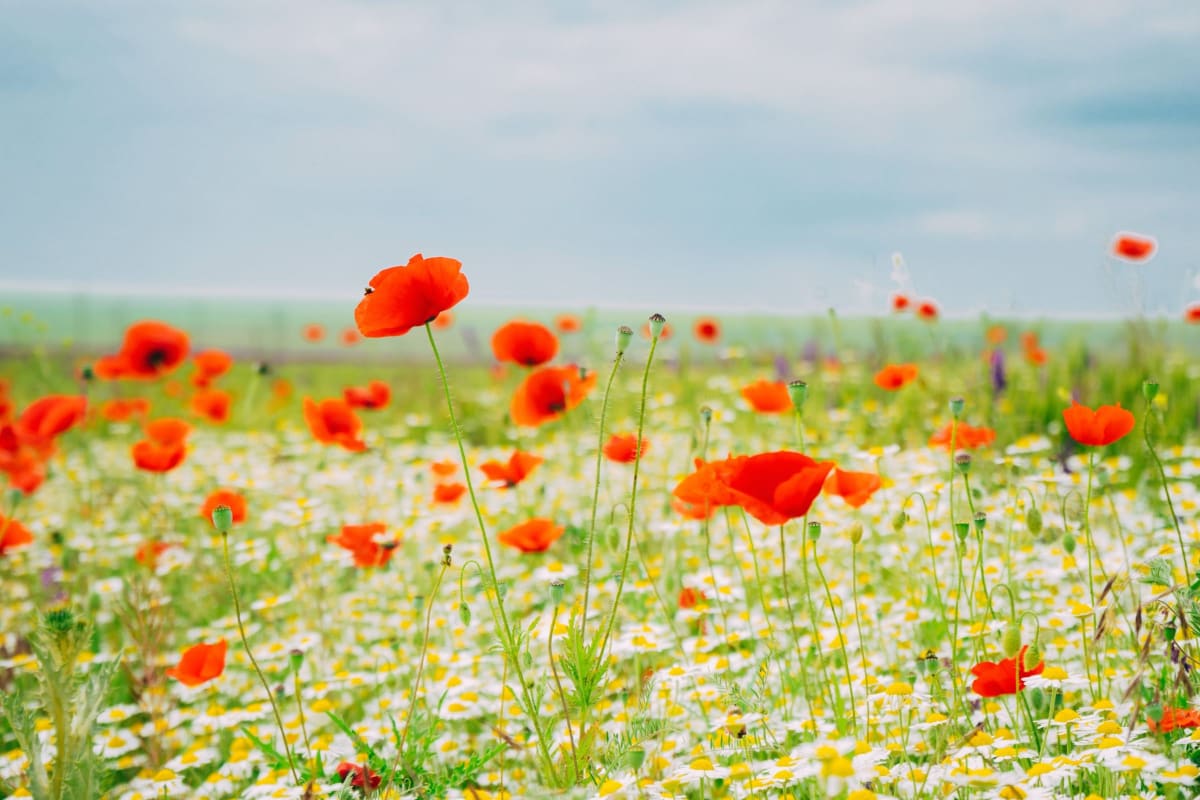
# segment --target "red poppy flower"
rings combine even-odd
[[[875,473],[845,471],[835,468],[824,486],[824,493],[841,497],[850,507],[861,508],[882,485],[881,477]]]
[[[645,454],[647,443],[644,439],[639,443],[636,434],[614,434],[604,446],[603,453],[609,460],[621,463],[632,463]]]
[[[153,379],[169,373],[181,365],[186,358],[190,347],[189,338],[185,332],[159,321],[143,321],[133,324],[128,328],[118,357],[121,363],[116,367],[122,377],[142,379]]]
[[[874,376],[874,383],[881,388],[888,391],[896,391],[916,379],[919,373],[918,367],[914,364],[888,364]]]
[[[385,382],[378,380],[373,380],[365,387],[347,387],[343,393],[344,399],[351,408],[373,410],[383,409],[389,404],[391,396],[390,386]]]
[[[56,395],[48,395],[33,402],[22,412],[15,425],[15,430],[18,436],[27,441],[34,443],[48,443],[83,420],[86,414],[86,398],[82,396]]]
[[[696,320],[693,327],[693,334],[698,341],[707,344],[711,344],[715,343],[720,339],[721,331],[720,325],[716,319],[709,317],[703,317]]]
[[[1164,707],[1161,719],[1157,722],[1147,717],[1147,726],[1152,733],[1167,733],[1179,729],[1200,727],[1200,711],[1191,709]]]
[[[33,536],[23,524],[14,519],[9,519],[0,513],[0,556],[4,555],[7,551],[33,543]]]
[[[454,460],[445,460],[430,463],[430,468],[434,475],[439,477],[448,477],[456,474],[460,468],[459,462]]]
[[[348,761],[344,761],[338,764],[336,771],[343,784],[350,778],[350,785],[369,792],[378,788],[382,783],[381,777],[367,766],[355,764]]]
[[[172,546],[168,543],[154,540],[150,540],[141,544],[135,552],[134,559],[140,564],[152,570],[156,567],[159,556]]]
[[[561,314],[555,317],[554,324],[555,328],[561,333],[572,333],[580,331],[583,326],[582,320],[577,316],[573,314]]]
[[[126,421],[135,416],[144,416],[150,411],[150,402],[144,398],[130,398],[128,399],[117,399],[106,401],[101,407],[101,416],[108,421],[117,422]]]
[[[163,473],[173,470],[182,463],[186,455],[186,447],[182,445],[165,445],[152,440],[144,439],[135,443],[131,449],[131,453],[134,463],[137,468],[145,471]]]
[[[466,487],[463,483],[451,483],[439,484],[435,486],[433,497],[434,502],[440,504],[452,504],[458,502],[466,491]]]
[[[1069,434],[1077,443],[1088,446],[1104,446],[1114,443],[1132,431],[1135,424],[1134,414],[1118,405],[1103,405],[1094,410],[1078,403],[1073,403],[1071,407],[1063,411],[1063,415]]]
[[[0,471],[6,475],[11,487],[27,495],[31,494],[39,487],[46,477],[45,461],[53,452],[53,444],[49,442],[33,442],[20,436],[13,425],[7,424],[0,426]]]
[[[910,308],[912,301],[906,294],[900,293],[892,294],[891,305],[893,312],[898,313],[903,312]]]
[[[697,471],[686,478],[674,490],[675,496],[694,507],[705,509],[726,505],[737,505],[766,525],[781,525],[789,520],[806,515],[834,466],[833,462],[817,462],[805,455],[789,451],[778,451],[751,456],[738,456],[706,464],[699,462]]]
[[[533,370],[516,390],[510,404],[510,414],[514,423],[521,426],[533,427],[552,421],[580,404],[586,396],[595,386],[597,378],[596,373],[590,372],[581,377],[579,368],[572,365],[556,367],[543,367]]]
[[[461,272],[461,262],[450,258],[440,257],[426,259],[420,254],[415,254],[405,266],[395,266],[383,270],[372,278],[365,295],[355,310],[355,318],[359,331],[366,337],[399,336],[418,326],[433,322],[439,314],[453,307],[467,296],[469,289],[467,278]]]
[[[144,427],[145,437],[163,446],[178,445],[184,443],[191,431],[191,426],[183,420],[171,417],[164,417],[147,422]]]
[[[310,398],[306,397],[303,404],[304,416],[312,434],[320,443],[336,445],[353,452],[366,450],[366,443],[361,439],[362,423],[348,403],[340,398],[329,398],[318,403]]]
[[[190,402],[190,407],[193,413],[206,419],[211,422],[219,424],[227,421],[229,417],[231,398],[229,393],[219,389],[212,388],[198,390],[193,396]]]
[[[1029,363],[1035,366],[1041,366],[1047,363],[1048,359],[1048,354],[1043,348],[1035,346],[1024,350],[1024,356]]]
[[[948,423],[932,435],[929,441],[929,446],[944,446],[950,449],[952,438],[954,449],[975,449],[991,444],[995,438],[995,433],[993,429],[981,426],[975,427],[963,422],[958,422],[956,426],[952,423]]]
[[[480,468],[490,481],[501,483],[504,488],[511,488],[519,484],[539,465],[543,462],[543,458],[519,450],[514,452],[507,462],[503,463],[494,460],[490,460],[480,464]]]
[[[1157,242],[1154,237],[1128,232],[1120,232],[1114,237],[1111,247],[1111,254],[1119,259],[1131,262],[1140,263],[1148,261],[1155,255],[1157,248]]]
[[[200,388],[206,388],[215,380],[228,372],[232,366],[233,360],[229,354],[220,350],[207,350],[194,355],[195,370],[191,379],[193,385]]]
[[[221,675],[225,667],[227,643],[222,639],[213,644],[197,644],[187,649],[182,655],[178,665],[166,671],[167,675],[190,687],[199,686]]]
[[[704,594],[701,590],[690,587],[686,587],[681,590],[678,599],[678,607],[681,609],[691,609],[706,599]]]
[[[1200,303],[1189,306],[1184,313],[1184,318],[1187,323],[1192,324],[1200,324]]]
[[[491,342],[494,357],[501,362],[512,362],[528,367],[537,366],[548,362],[556,355],[559,345],[558,340],[550,330],[540,323],[515,320],[502,325],[493,335]]]
[[[452,327],[455,321],[455,315],[449,311],[441,311],[431,324],[434,329],[443,330]]]
[[[356,328],[344,328],[340,335],[340,341],[345,346],[352,346],[361,341],[361,335]]]
[[[323,340],[325,336],[325,329],[321,324],[315,323],[310,323],[302,329],[303,338],[307,341],[315,343]]]
[[[749,404],[754,411],[761,413],[783,413],[793,408],[787,384],[781,381],[770,381],[761,379],[742,388],[740,392],[742,396]]]
[[[97,378],[101,380],[115,380],[126,377],[128,366],[126,360],[119,354],[100,356],[92,365],[92,369]]]
[[[545,552],[556,541],[560,538],[565,530],[565,526],[555,525],[553,521],[543,518],[535,518],[515,526],[498,534],[498,541],[502,544],[516,548],[525,553]]]
[[[998,663],[990,662],[982,662],[973,667],[971,672],[976,678],[972,685],[972,691],[983,697],[995,697],[1016,693],[1025,688],[1024,678],[1042,673],[1045,665],[1041,662],[1031,669],[1025,669],[1024,658],[1028,646],[1022,646],[1016,658],[1004,659]]]
[[[351,552],[356,566],[363,567],[376,567],[385,565],[397,548],[398,543],[394,540],[390,541],[382,541],[378,538],[386,531],[385,523],[368,523],[357,525],[344,525],[338,535],[331,535],[326,538],[328,542],[339,546]]]
[[[1008,331],[1005,326],[997,324],[990,327],[986,334],[986,338],[989,343],[996,346],[1003,344],[1007,339]]]
[[[916,316],[923,321],[932,322],[938,319],[940,312],[939,308],[934,300],[925,299],[918,303],[915,310]]]
[[[244,497],[235,490],[227,489],[219,489],[208,496],[202,505],[199,515],[206,520],[211,520],[213,512],[218,506],[224,505],[229,507],[232,513],[232,519],[234,523],[241,523],[246,520],[247,512],[247,503]]]

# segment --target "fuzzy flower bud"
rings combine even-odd
[[[1026,513],[1026,525],[1031,534],[1035,535],[1039,535],[1043,528],[1043,519],[1040,511],[1036,506],[1032,506]]]
[[[856,545],[860,543],[863,537],[864,530],[862,523],[856,522],[851,527],[849,533],[849,537],[852,543]]]
[[[1015,624],[1011,624],[1005,628],[1002,637],[1002,646],[1004,654],[1007,658],[1011,658],[1017,655],[1021,646],[1021,631],[1019,626]]]
[[[1068,555],[1073,555],[1076,548],[1076,539],[1072,534],[1066,533],[1063,538],[1062,544],[1064,549]]]
[[[1157,395],[1159,387],[1158,381],[1152,379],[1148,379],[1143,382],[1142,389],[1143,395],[1147,403],[1152,403]]]
[[[907,523],[909,519],[908,514],[903,510],[899,510],[894,516],[892,522],[892,527],[895,532],[900,532]]]

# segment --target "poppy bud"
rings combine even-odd
[[[863,535],[863,525],[860,523],[855,523],[850,527],[849,537],[852,543],[856,545],[861,542]]]
[[[964,399],[961,397],[954,397],[949,402],[949,408],[955,420],[959,419],[964,409],[965,403]]]
[[[987,518],[985,513],[981,512],[977,512],[973,517],[973,521],[976,533],[982,535],[986,525]]]
[[[256,374],[260,376],[264,376],[268,375],[271,371],[270,365],[265,362],[259,362],[255,368]]]
[[[961,449],[955,455],[954,462],[959,472],[965,475],[969,472],[971,466],[972,458],[970,453]]]
[[[1152,403],[1157,395],[1159,386],[1156,380],[1148,379],[1143,382],[1142,389],[1143,395],[1148,403]]]
[[[459,604],[459,613],[460,619],[463,625],[469,625],[471,620],[471,611],[469,605],[464,602]]]
[[[792,404],[796,411],[799,412],[806,402],[808,385],[804,380],[793,380],[788,385],[788,390]]]
[[[644,762],[646,754],[643,748],[637,747],[629,750],[627,756],[629,768],[635,772],[640,769]]]
[[[1002,648],[1006,657],[1011,658],[1017,655],[1021,647],[1021,631],[1019,625],[1011,624],[1004,631],[1002,637]]]
[[[616,348],[618,355],[623,355],[626,351],[631,342],[633,335],[633,330],[628,326],[623,325],[617,328],[616,339]]]
[[[211,517],[212,524],[217,530],[223,534],[227,534],[231,529],[233,524],[233,513],[231,507],[225,504],[214,507]]]
[[[303,651],[296,649],[294,649],[289,652],[289,667],[293,674],[298,674],[303,663],[304,657]]]
[[[1028,511],[1026,515],[1026,525],[1029,531],[1035,536],[1041,533],[1043,526],[1043,521],[1041,513],[1037,507],[1033,506]]]
[[[900,509],[894,516],[892,522],[892,527],[895,532],[899,532],[906,524],[909,518],[906,512]]]
[[[819,540],[821,533],[821,523],[817,521],[808,522],[807,531],[808,538],[813,541]]]
[[[1036,635],[1026,649],[1024,658],[1025,664],[1030,669],[1035,668],[1037,664],[1042,661],[1042,655],[1039,642]]]
[[[956,522],[954,525],[955,531],[958,537],[961,541],[965,541],[970,531],[970,524],[966,522]]]
[[[1063,538],[1063,546],[1068,555],[1073,555],[1076,548],[1076,541],[1073,535],[1066,533]]]
[[[700,415],[702,420],[706,426],[711,423],[713,412],[709,406],[702,406],[699,410]]]
[[[80,375],[81,379],[89,382],[95,379],[95,371],[91,364],[85,365],[81,368]]]
[[[564,598],[565,588],[564,581],[556,579],[550,583],[550,594],[552,603],[556,606],[561,605]]]
[[[658,339],[662,332],[666,322],[666,318],[662,314],[656,313],[649,318],[649,323],[652,339]]]

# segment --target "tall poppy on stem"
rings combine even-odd
[[[188,353],[190,345],[189,337],[185,332],[160,321],[150,320],[133,324],[127,329],[121,349],[115,358],[113,368],[121,378],[153,379],[171,372],[182,364]]]
[[[806,515],[834,466],[834,462],[817,462],[803,454],[789,451],[777,451],[750,456],[736,456],[721,461],[698,465],[697,471],[685,478],[674,490],[676,497],[693,507],[707,508],[726,505],[737,505],[763,523],[774,526]]]
[[[1064,410],[1063,415],[1069,434],[1078,443],[1087,446],[1106,446],[1119,440],[1132,431],[1135,424],[1134,414],[1118,405],[1103,405],[1094,410],[1079,403],[1074,403],[1068,409]]]
[[[461,272],[461,262],[451,258],[437,257],[426,259],[418,252],[403,266],[394,266],[383,270],[373,277],[355,311],[355,319],[359,330],[364,336],[372,338],[403,335],[413,328],[433,322],[442,313],[453,307],[468,295],[469,281]]]

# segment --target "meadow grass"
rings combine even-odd
[[[237,364],[216,383],[232,395],[228,420],[218,425],[192,412],[186,370],[153,382],[79,381],[80,360],[34,346],[2,362],[14,411],[47,393],[86,394],[88,417],[58,438],[45,483],[28,495],[6,492],[0,513],[30,530],[33,541],[0,554],[0,686],[7,698],[0,720],[0,790],[13,797],[392,797],[899,798],[1190,797],[1200,771],[1200,718],[1190,712],[1200,613],[1196,368],[1176,329],[1131,322],[1116,346],[1098,347],[1084,335],[1065,334],[1041,366],[1029,362],[1009,329],[1002,391],[984,347],[900,320],[880,320],[869,342],[838,348],[829,329],[819,357],[798,348],[702,347],[681,330],[657,344],[635,335],[618,362],[609,332],[587,331],[571,351],[600,380],[580,406],[537,428],[512,425],[508,404],[525,370],[449,363],[447,392],[429,359],[361,362]],[[825,492],[803,518],[766,526],[734,504],[696,521],[674,507],[672,490],[703,461],[783,450],[880,476],[881,485],[859,509]],[[111,422],[97,412],[106,400],[137,395],[151,402],[150,418],[185,417],[194,426],[182,464],[161,474],[134,468],[129,449],[143,434],[140,418]],[[386,408],[359,411],[366,449],[356,453],[318,441],[305,422],[300,399],[333,397],[375,378],[392,387]],[[1136,414],[1137,428],[1108,447],[1080,447],[1063,426],[1072,398],[1091,406],[1119,403]],[[758,378],[805,380],[802,410],[756,414],[739,391]],[[192,688],[166,674],[188,646],[227,641],[222,671]],[[536,517],[565,529],[544,553],[503,546],[497,534]],[[517,450],[543,458],[527,478],[507,489],[485,479],[479,465]],[[216,489],[233,489],[247,501],[246,519],[219,531],[201,507]],[[945,425],[988,426],[995,439],[966,453],[928,442]],[[379,522],[374,564],[329,541],[347,525]],[[993,693],[978,683],[993,664],[1025,657],[1022,687]],[[609,434],[641,432],[647,449],[633,464],[598,455]],[[894,392],[875,385],[876,371],[900,359],[918,364],[918,378]],[[472,490],[438,502],[438,485],[461,483],[465,458]],[[461,450],[446,413],[449,396],[461,434]]]

